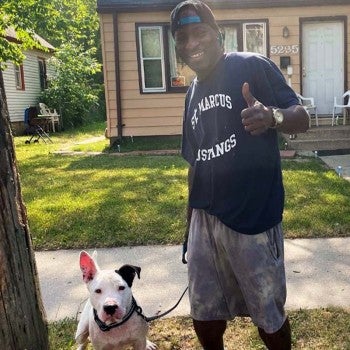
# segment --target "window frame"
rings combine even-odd
[[[236,26],[237,28],[237,33],[238,37],[237,39],[238,47],[238,51],[240,52],[244,52],[245,48],[245,36],[244,29],[245,25],[254,24],[264,24],[264,31],[265,36],[264,41],[265,49],[266,51],[264,55],[269,58],[270,56],[269,44],[270,40],[269,35],[269,20],[265,18],[264,18],[259,19],[239,20],[228,20],[218,21],[218,24],[220,28],[224,26]]]
[[[168,33],[170,29],[169,23],[162,23],[135,23],[136,44],[137,48],[138,74],[139,72],[139,90],[141,94],[154,94],[177,93],[183,93],[187,91],[189,85],[182,87],[177,87],[171,86],[170,62],[169,53],[169,46]],[[142,57],[141,56],[141,41],[140,28],[161,28],[162,36],[161,34],[162,54],[162,69],[163,75],[162,80],[164,84],[164,88],[163,90],[151,88],[145,88],[144,74]]]
[[[161,25],[153,24],[148,25],[139,25],[137,28],[138,57],[139,65],[139,71],[141,79],[140,82],[140,88],[142,92],[146,94],[153,93],[162,93],[166,92],[166,79],[165,58],[164,35],[164,29]],[[161,54],[159,58],[148,58],[142,57],[142,48],[141,37],[142,39],[141,33],[143,28],[152,29],[159,29],[159,36],[161,47]],[[161,66],[162,77],[161,78],[162,83],[162,87],[152,88],[148,88],[145,86],[145,82],[144,61],[151,60],[151,59],[155,60],[156,59],[160,60]]]
[[[246,27],[249,25],[263,25],[264,35],[263,39],[263,43],[264,49],[263,47],[264,53],[263,51],[262,55],[267,56],[268,50],[269,52],[267,45],[267,26],[266,22],[262,21],[246,21],[242,23],[242,27],[243,43],[243,51],[247,51],[247,34]]]
[[[14,64],[14,69],[15,81],[16,89],[24,91],[25,90],[24,71],[23,64],[18,65]]]

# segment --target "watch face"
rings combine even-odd
[[[273,114],[274,118],[275,119],[277,124],[281,124],[283,121],[284,116],[282,112],[278,109],[275,109]]]

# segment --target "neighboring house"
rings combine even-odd
[[[156,135],[173,135],[181,133],[185,90],[193,78],[193,72],[176,57],[173,40],[169,31],[170,11],[181,1],[165,0],[97,0],[97,8],[100,18],[107,114],[107,134],[112,140],[125,136]],[[340,97],[347,90],[350,77],[348,68],[350,63],[349,34],[350,0],[243,0],[211,1],[206,2],[211,7],[225,36],[225,50],[230,51],[250,51],[259,52],[271,58],[280,68],[295,91],[315,98],[320,116],[320,124],[330,124],[329,116],[332,112],[334,96]]]
[[[38,99],[41,91],[47,87],[47,78],[48,74],[46,61],[53,55],[54,47],[38,35],[36,35],[36,39],[49,51],[35,49],[24,51],[25,58],[22,64],[18,66],[10,62],[6,62],[7,66],[3,72],[3,76],[6,96],[10,119],[12,129],[15,134],[21,134],[25,128],[24,121],[24,113],[25,109],[31,106],[38,106]],[[7,28],[6,35],[7,40],[17,42],[15,31]]]

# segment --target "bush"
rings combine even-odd
[[[94,57],[96,49],[92,49],[84,51],[81,47],[78,47],[71,44],[64,44],[49,61],[49,65],[54,73],[54,75],[48,78],[48,87],[41,95],[40,100],[52,108],[56,108],[61,114],[64,127],[72,127],[81,125],[94,113],[98,114],[99,102],[103,97],[103,91],[102,84],[97,82],[97,75],[101,70],[101,66]]]

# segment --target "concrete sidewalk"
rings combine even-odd
[[[311,308],[333,306],[350,307],[350,238],[333,238],[331,239],[298,239],[285,241],[285,255],[288,294],[287,309]],[[187,285],[187,267],[181,263],[182,246],[140,246],[105,249],[97,249],[98,255],[98,261],[101,268],[115,269],[127,263],[142,267],[141,280],[135,280],[133,287],[134,295],[146,316],[152,316],[159,311],[166,311],[175,304]],[[35,252],[43,300],[49,322],[69,317],[77,317],[88,295],[87,290],[83,282],[79,266],[79,250],[61,250],[57,251]],[[167,316],[186,315],[190,312],[187,293],[178,307]]]
[[[341,176],[345,179],[349,181],[350,181],[350,154],[347,154],[343,155],[338,155],[322,156],[320,157],[323,162],[330,168],[333,169]]]

